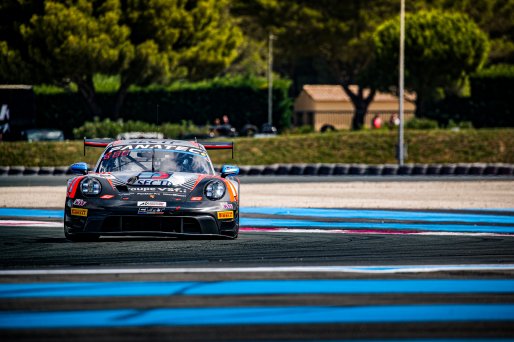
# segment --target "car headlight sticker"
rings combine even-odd
[[[88,196],[100,194],[102,189],[101,184],[97,179],[93,178],[85,178],[81,183],[81,191],[83,194]]]
[[[208,199],[213,200],[218,200],[222,198],[225,194],[226,190],[225,184],[220,181],[216,180],[207,184],[205,188],[205,195]]]

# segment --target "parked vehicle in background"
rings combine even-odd
[[[117,140],[121,140],[140,139],[163,139],[164,137],[163,133],[157,132],[125,132],[118,134],[116,137]]]
[[[219,124],[221,125],[216,125],[210,126],[209,130],[211,138],[212,137],[234,137],[238,136],[238,133],[236,129],[229,124]]]
[[[55,129],[29,129],[21,132],[22,139],[30,142],[43,141],[64,141],[64,135],[63,131]]]

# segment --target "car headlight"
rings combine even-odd
[[[88,196],[101,194],[100,193],[102,189],[101,184],[97,179],[93,178],[85,178],[81,183],[81,191],[83,194]]]
[[[224,195],[226,190],[225,184],[223,182],[219,181],[216,180],[209,183],[205,188],[205,195],[208,199],[213,200],[217,200],[221,199]]]

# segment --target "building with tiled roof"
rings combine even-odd
[[[349,97],[340,85],[304,85],[303,89],[294,102],[294,111],[293,122],[294,126],[311,125],[317,131],[330,126],[336,129],[350,129],[354,111],[354,106]],[[368,112],[365,118],[365,123],[366,127],[370,127],[371,119],[376,115],[380,116],[384,123],[389,121],[390,117],[398,112],[398,97],[388,93],[377,92],[372,102],[368,108]],[[404,101],[404,110],[405,120],[408,120],[414,116],[415,106],[412,101]],[[412,94],[407,94],[405,99],[413,99],[416,97]],[[355,94],[357,91],[357,86],[352,85],[350,88]],[[370,89],[364,89],[365,96],[369,93]]]

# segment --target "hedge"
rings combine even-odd
[[[514,65],[498,65],[478,72],[470,77],[471,97],[449,97],[436,104],[429,117],[436,119],[445,127],[450,120],[458,121],[470,121],[474,127],[478,128],[489,127],[514,127]]]
[[[239,128],[249,123],[259,126],[267,122],[268,94],[265,81],[260,79],[253,78],[248,80],[240,79],[206,82],[193,86],[187,84],[182,86],[176,85],[165,87],[133,88],[129,92],[123,106],[120,117],[125,120],[143,121],[151,123],[164,122],[179,123],[184,120],[191,121],[198,126],[213,122],[215,118],[220,118],[224,115],[228,116],[232,125]],[[73,128],[81,126],[86,121],[94,119],[88,113],[84,102],[78,93],[74,92],[41,91],[36,91],[37,123],[39,127],[49,127],[62,129],[67,137],[72,137]],[[275,80],[273,90],[273,123],[280,129],[288,127],[291,121],[292,101],[288,94],[290,82],[285,80]],[[115,94],[110,92],[100,92],[97,99],[105,113],[101,119],[108,118],[113,118],[106,109],[113,108],[115,100]]]

